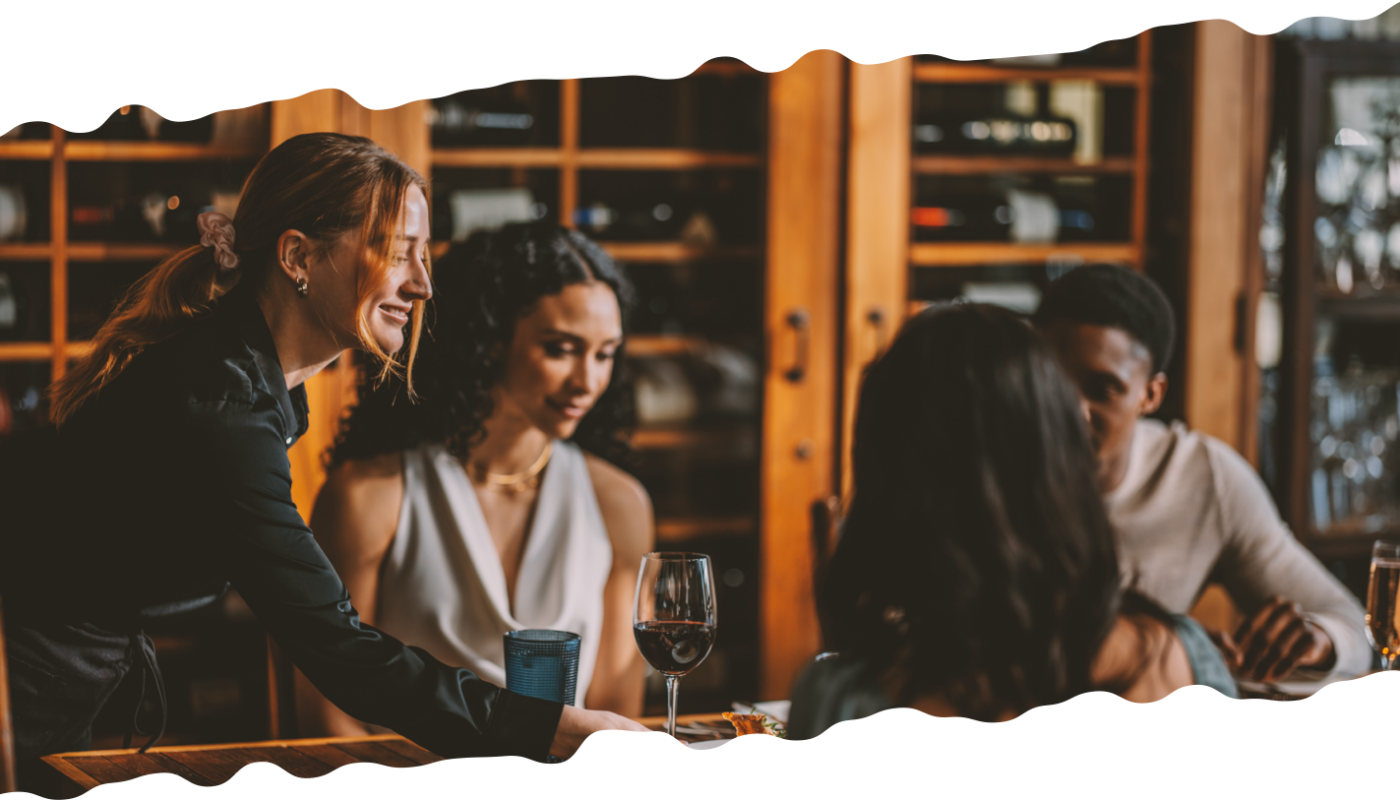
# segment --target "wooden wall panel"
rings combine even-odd
[[[1268,76],[1257,74],[1256,49],[1265,45],[1258,38],[1225,21],[1207,21],[1197,24],[1190,241],[1187,301],[1181,320],[1187,327],[1185,362],[1185,414],[1191,426],[1248,453],[1246,429],[1252,426],[1252,415],[1246,412],[1247,371],[1253,370],[1252,355],[1245,347],[1252,298],[1246,298],[1250,266],[1258,264],[1258,208],[1267,142],[1267,106],[1261,107],[1257,94],[1267,91]]]
[[[816,51],[771,77],[769,90],[768,207],[765,325],[767,347],[763,431],[761,534],[761,694],[764,699],[786,697],[793,677],[821,645],[813,595],[811,505],[833,494],[838,385],[836,355],[842,313],[838,305],[844,58],[832,51]],[[800,378],[789,372],[798,365],[804,367]],[[790,323],[796,314],[800,325]]]
[[[903,321],[907,310],[910,185],[910,127],[912,96],[911,57],[877,65],[851,64],[847,188],[847,231],[842,389],[842,431],[840,447],[841,497],[849,499],[851,484],[850,456],[857,397],[863,371],[893,338]]]

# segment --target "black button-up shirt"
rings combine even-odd
[[[307,402],[303,387],[288,391],[269,329],[254,299],[237,290],[175,337],[144,352],[64,425],[0,445],[0,590],[8,616],[68,623],[87,622],[118,630],[136,629],[144,618],[194,606],[233,585],[289,657],[330,700],[354,717],[393,729],[443,756],[515,754],[542,759],[550,746],[563,706],[507,692],[360,622],[349,595],[293,504],[287,450],[307,429]]]

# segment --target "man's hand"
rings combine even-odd
[[[1242,623],[1233,637],[1226,631],[1212,637],[1230,665],[1241,679],[1270,683],[1280,680],[1299,667],[1328,668],[1335,660],[1332,641],[1325,631],[1302,616],[1301,607],[1275,595],[1271,601]]]
[[[642,732],[648,732],[647,728],[632,720],[615,713],[597,710],[587,710],[565,705],[549,754],[559,758],[566,758],[572,755],[589,735],[599,730],[622,730]]]

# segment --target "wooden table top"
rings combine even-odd
[[[369,737],[280,740],[249,743],[192,745],[155,747],[143,754],[136,749],[73,752],[46,756],[42,760],[77,791],[85,791],[107,783],[115,783],[152,773],[175,773],[200,786],[213,786],[227,781],[242,767],[254,762],[271,762],[297,777],[319,777],[346,763],[374,763],[394,767],[411,767],[435,762],[442,759],[401,736],[389,734]],[[721,733],[727,724],[719,713],[678,716],[678,726],[716,729]],[[666,722],[664,716],[639,719],[643,725],[656,730],[663,730]],[[722,738],[718,733],[712,736],[697,734],[683,739]]]

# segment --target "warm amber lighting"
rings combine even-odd
[[[131,108],[130,104],[125,106],[122,106],[119,110],[120,115],[129,115]]]
[[[180,200],[177,196],[173,196],[168,199],[167,204],[167,208],[170,210],[175,210],[180,206]]]

